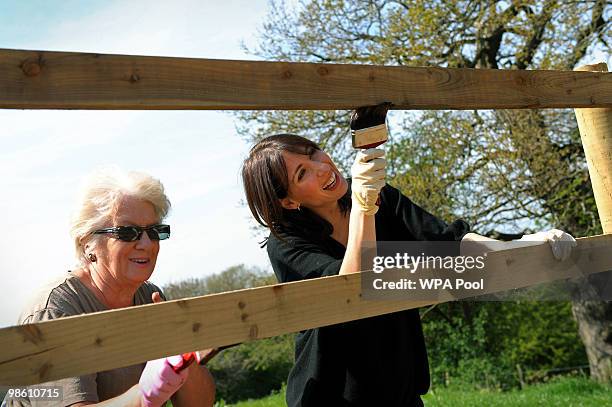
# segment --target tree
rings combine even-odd
[[[162,288],[168,299],[178,299],[237,290],[247,288],[252,288],[265,285],[275,284],[277,279],[270,273],[257,267],[248,267],[243,264],[239,264],[228,268],[219,273],[217,273],[201,278],[191,278],[174,283],[170,283]]]
[[[420,205],[446,219],[461,217],[468,220],[476,231],[489,236],[513,238],[530,229],[558,226],[579,237],[601,232],[576,123],[571,110],[497,110],[493,111],[459,111],[393,112],[390,116],[392,138],[388,144],[389,180]],[[551,0],[499,1],[490,0],[406,1],[374,0],[300,1],[295,7],[272,2],[270,14],[261,31],[259,47],[249,51],[266,59],[296,61],[505,69],[573,69],[587,55],[597,49],[608,49],[610,40],[609,3],[604,0],[565,1]],[[347,135],[348,113],[343,111],[237,112],[240,119],[239,132],[250,142],[277,131],[302,134],[319,142],[345,170],[352,154]],[[573,310],[586,346],[593,378],[603,381],[612,381],[612,303],[587,302],[578,298],[573,301]]]
[[[549,373],[557,371],[569,371],[573,368],[581,368],[586,364],[587,358],[571,315],[571,304],[566,302],[517,302],[472,303],[467,316],[464,302],[453,302],[435,307],[430,307],[422,312],[423,327],[430,361],[431,380],[435,385],[454,383],[466,387],[483,387],[499,389],[508,389],[526,383],[536,383],[547,378]]]

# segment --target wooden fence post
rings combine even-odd
[[[600,221],[605,234],[612,234],[612,108],[578,108],[575,112],[579,128]],[[580,334],[585,344],[591,372],[591,377],[602,382],[612,382],[612,321],[604,315],[612,315],[612,303],[576,300],[573,304],[573,312],[577,320]],[[574,69],[578,71],[604,72],[608,71],[606,63],[600,63],[592,65],[587,65]]]

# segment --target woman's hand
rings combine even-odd
[[[352,182],[352,193],[353,203],[359,209],[367,215],[373,215],[378,211],[378,207],[377,203],[380,191],[385,186],[386,170],[386,160],[383,158],[385,154],[383,150],[374,148],[358,151],[355,161],[351,168]]]
[[[188,377],[189,369],[185,369],[178,373],[174,372],[172,366],[179,364],[181,361],[181,355],[148,361],[139,379],[139,385],[143,399],[143,405],[153,407],[162,406],[182,385]],[[161,303],[163,300],[159,292],[152,292],[152,303]]]
[[[563,231],[556,229],[552,229],[544,232],[540,232],[533,234],[524,235],[518,240],[525,242],[541,242],[548,241],[550,245],[555,258],[562,261],[567,259],[571,254],[572,248],[577,246],[576,240],[569,234]]]
[[[188,376],[189,370],[188,368],[177,373],[173,370],[172,366],[180,361],[181,355],[159,359],[147,362],[139,381],[139,385],[143,400],[143,405],[149,407],[161,407],[185,382]]]
[[[179,373],[185,376],[185,380],[168,397],[172,396],[172,404],[176,407],[195,406],[212,407],[215,399],[215,388],[214,379],[206,367],[198,363],[194,363]],[[152,297],[153,303],[160,303],[164,301],[159,292],[153,292]],[[180,365],[182,357],[179,355],[171,358],[175,359],[170,361],[173,366]],[[189,378],[187,376],[189,371]],[[149,406],[149,404],[142,404]],[[157,404],[150,404],[152,406]]]
[[[473,233],[466,234],[462,240],[461,251],[461,256],[472,255],[481,255],[485,252],[507,249],[511,249],[539,245],[548,242],[551,247],[553,255],[556,259],[562,261],[567,259],[571,254],[572,249],[577,246],[576,240],[569,234],[557,229],[552,229],[548,231],[524,235],[520,239],[507,242],[502,242]]]

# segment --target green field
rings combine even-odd
[[[456,388],[448,388],[440,387],[432,389],[424,398],[426,406],[450,406],[455,407],[484,405],[493,407],[498,406],[573,406],[590,407],[612,406],[612,387],[598,384],[585,378],[557,378],[547,383],[529,386],[522,390],[517,390],[502,392],[487,390],[463,390]],[[279,393],[257,400],[252,400],[231,404],[232,407],[280,407],[285,406],[284,393]],[[217,403],[218,407],[225,406],[230,406],[223,403]]]

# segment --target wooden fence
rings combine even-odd
[[[611,158],[612,76],[603,72],[519,71],[397,67],[192,59],[36,51],[0,50],[0,108],[15,109],[345,109],[388,101],[398,109],[471,109],[575,107],[582,113],[581,133],[596,127],[595,136],[583,141],[597,202],[605,233],[612,233],[612,185],[609,168]],[[65,318],[46,322],[0,329],[0,385],[25,385],[121,367],[171,354],[232,344],[428,305],[433,301],[386,301],[364,300],[361,295],[361,273],[289,283]],[[549,248],[543,245],[490,253],[486,264],[486,286],[482,293],[492,293],[612,269],[612,235],[580,238],[571,258],[563,262],[554,260]],[[455,300],[454,296],[443,293],[437,302]],[[143,335],[153,328],[156,335]]]

